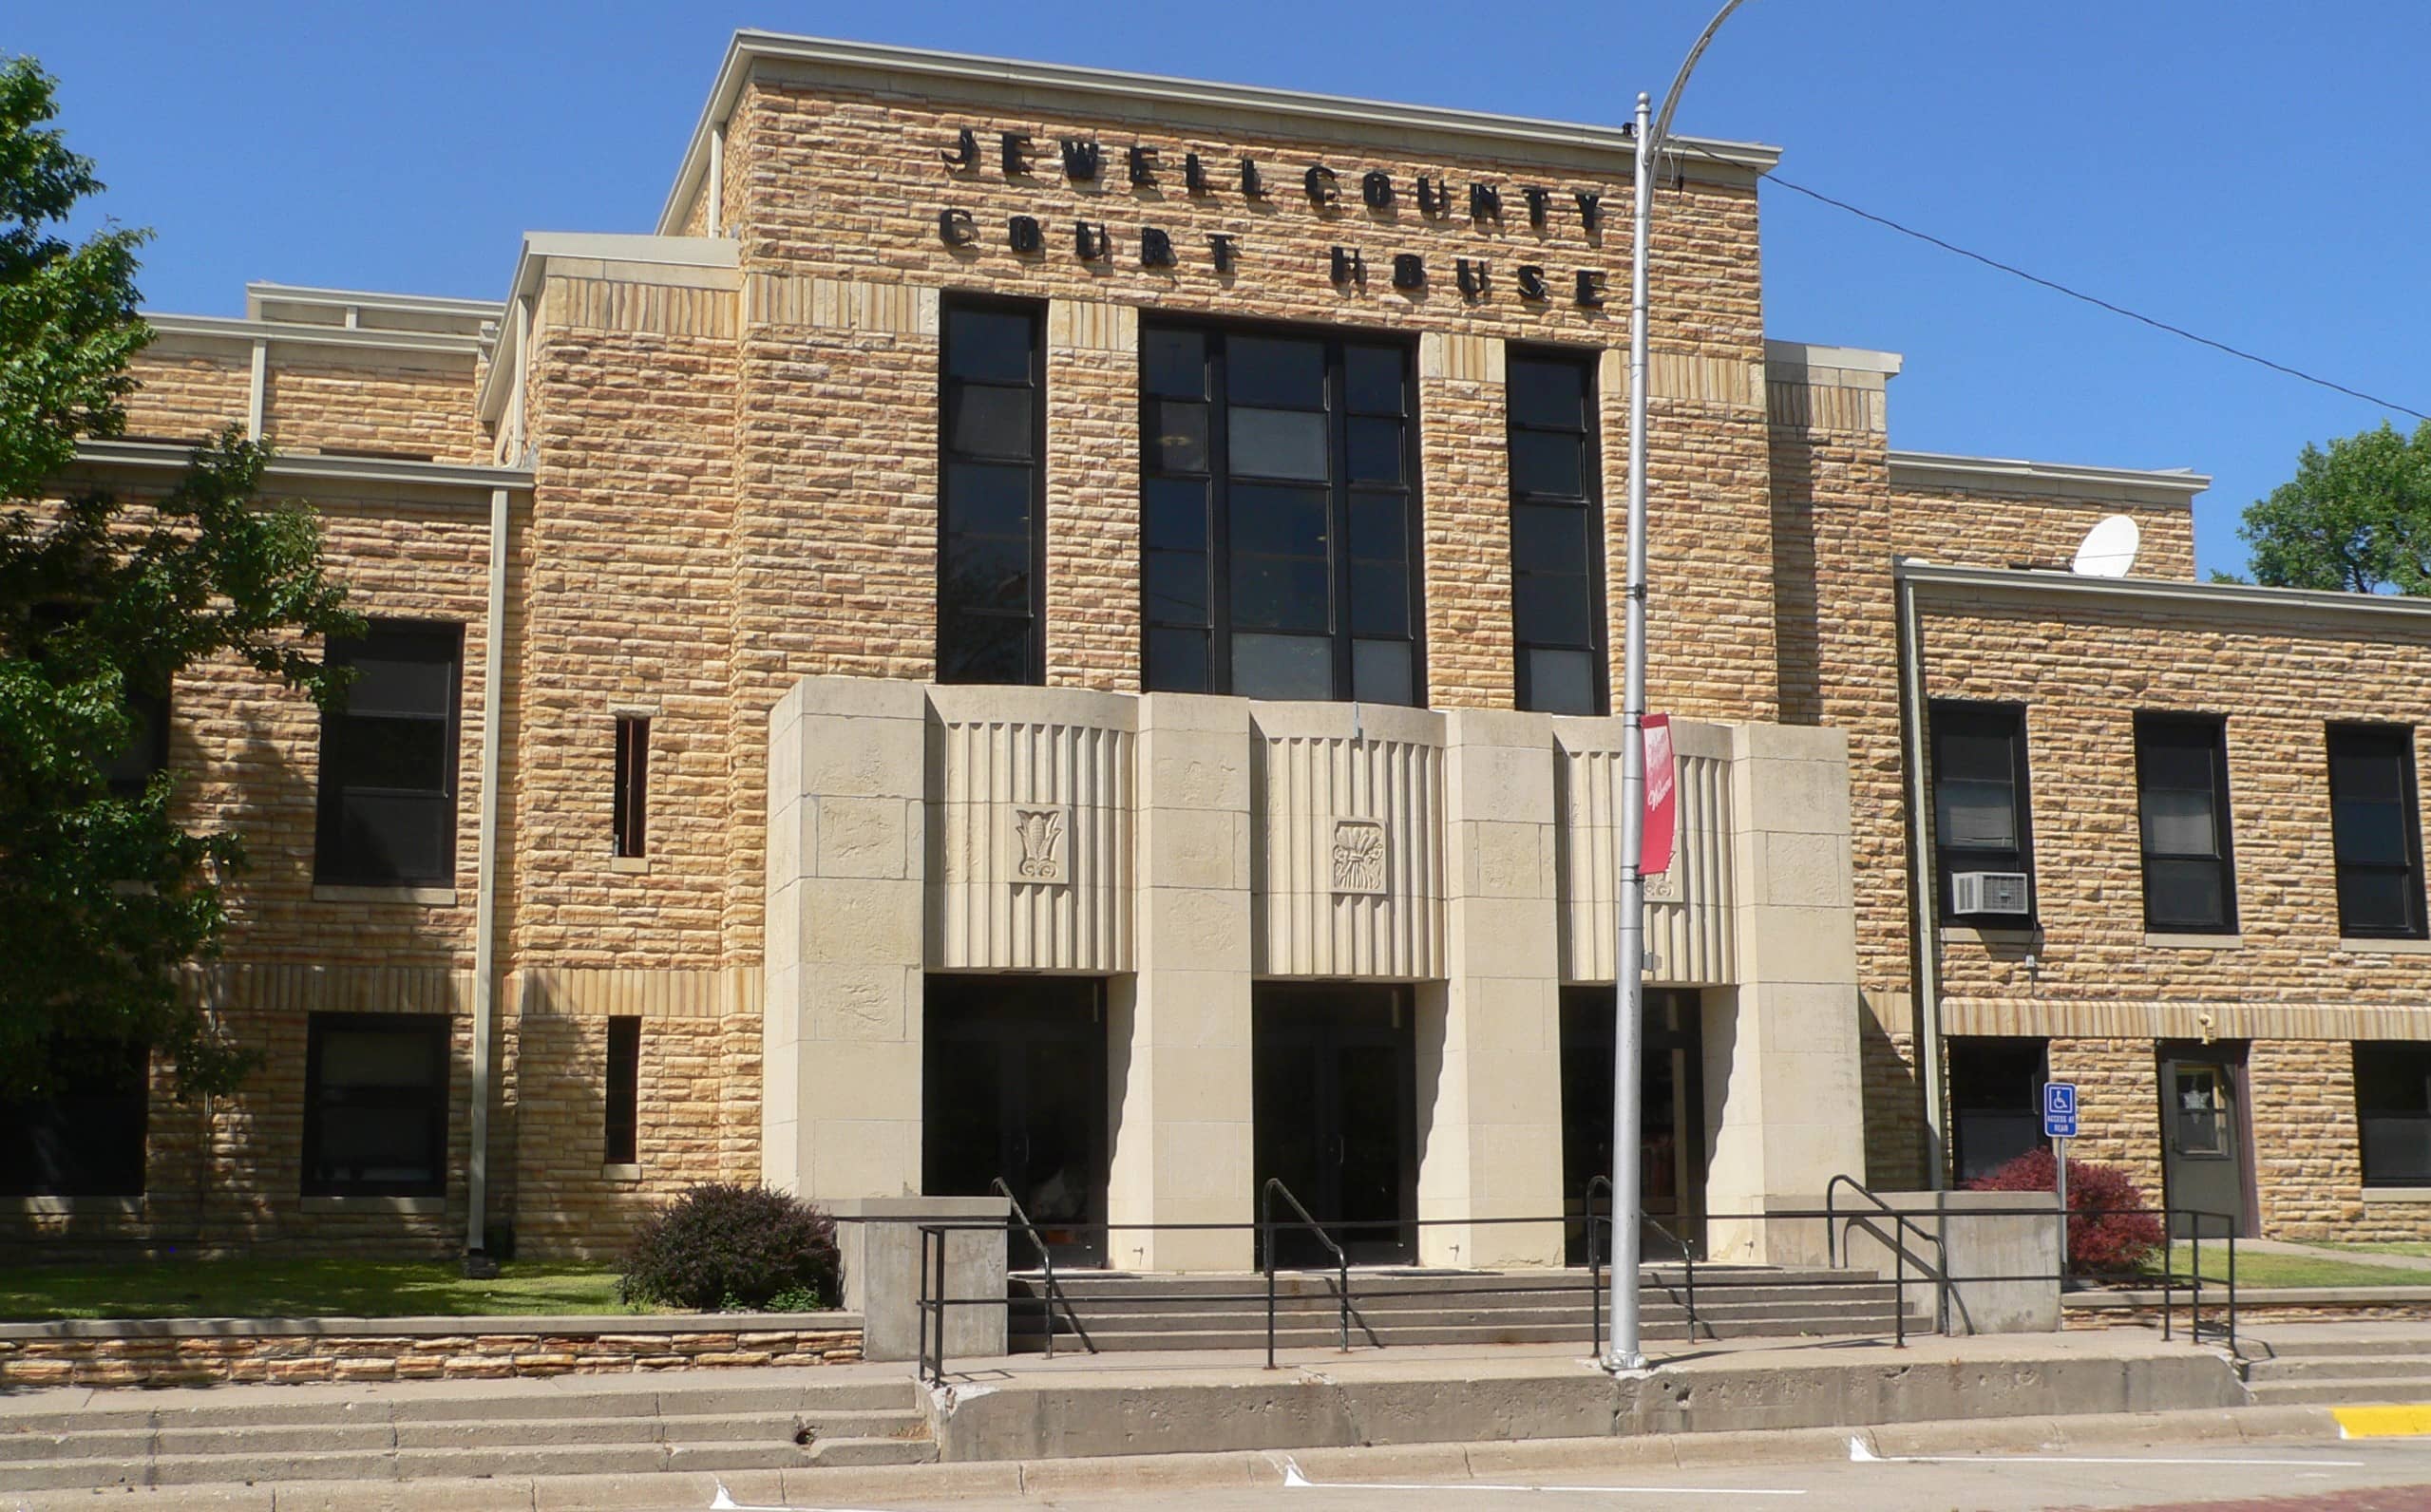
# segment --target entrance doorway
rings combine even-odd
[[[2158,1072],[2166,1205],[2173,1210],[2169,1220],[2172,1238],[2193,1238],[2196,1221],[2190,1211],[2225,1216],[2240,1237],[2248,1234],[2249,1188],[2244,1098],[2246,1047],[2242,1044],[2163,1043],[2158,1049]],[[2201,1219],[2201,1237],[2209,1240],[2227,1237],[2218,1219]]]
[[[1105,1254],[1103,1231],[1089,1226],[1104,1221],[1108,1165],[1108,1108],[1103,981],[1093,978],[938,975],[925,978],[923,1192],[938,1196],[994,1196],[993,1181],[1002,1177],[1060,1263],[1099,1266]],[[1028,1263],[1016,1244],[1015,1264]]]
[[[1648,989],[1644,992],[1640,1130],[1637,1148],[1643,1212],[1682,1243],[1700,1244],[1705,1166],[1700,1006],[1695,991]],[[1567,987],[1561,992],[1561,1046],[1565,1203],[1574,1220],[1567,1226],[1566,1248],[1571,1264],[1586,1263],[1585,1189],[1593,1176],[1613,1174],[1612,1122],[1615,992],[1608,988]],[[1651,1257],[1678,1255],[1673,1239],[1650,1226],[1642,1235],[1642,1253]],[[1605,1197],[1598,1195],[1596,1212],[1609,1212]],[[1609,1255],[1608,1233],[1598,1244]]]
[[[1415,1029],[1410,989],[1396,986],[1261,984],[1253,990],[1254,1167],[1261,1199],[1268,1178],[1280,1178],[1355,1263],[1406,1263],[1415,1256],[1415,1231],[1408,1225],[1415,1208]],[[1330,1265],[1331,1254],[1305,1230],[1281,1228],[1272,1237],[1277,1265],[1299,1268]]]

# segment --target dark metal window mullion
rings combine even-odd
[[[1230,542],[1230,480],[1228,371],[1229,356],[1225,338],[1212,331],[1205,331],[1205,377],[1207,409],[1206,509],[1207,517],[1207,583],[1210,599],[1207,654],[1209,661],[1207,686],[1212,693],[1229,695],[1233,690],[1231,613],[1233,562]]]
[[[1327,544],[1331,588],[1327,630],[1332,642],[1333,697],[1338,700],[1357,698],[1354,648],[1355,631],[1351,601],[1354,554],[1350,531],[1350,494],[1347,456],[1347,361],[1342,341],[1337,336],[1324,342],[1325,377],[1323,393],[1327,407],[1328,468]]]

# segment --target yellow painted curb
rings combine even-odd
[[[2340,1427],[2342,1439],[2385,1437],[2431,1436],[2431,1404],[2336,1407],[2330,1412]]]

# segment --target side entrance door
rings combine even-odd
[[[2166,1043],[2159,1048],[2160,1130],[2171,1236],[2175,1238],[2193,1238],[2198,1220],[2203,1239],[2225,1239],[2230,1224],[2241,1237],[2248,1232],[2245,1113],[2243,1100],[2245,1050],[2243,1045]],[[2195,1219],[2191,1212],[2226,1216],[2227,1225],[2218,1218]]]
[[[1408,1221],[1415,1209],[1415,1030],[1407,988],[1261,984],[1255,989],[1253,1062],[1256,1176],[1261,1202],[1266,1179],[1279,1176],[1355,1264],[1408,1263],[1415,1250]],[[1279,1266],[1320,1267],[1331,1264],[1330,1253],[1304,1230],[1283,1227],[1274,1237]],[[1278,1202],[1279,1224],[1292,1216]]]

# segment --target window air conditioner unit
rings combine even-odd
[[[2030,915],[2030,881],[2027,874],[2004,872],[1962,872],[1953,876],[1953,912],[1958,915],[2003,915],[2023,917]]]

